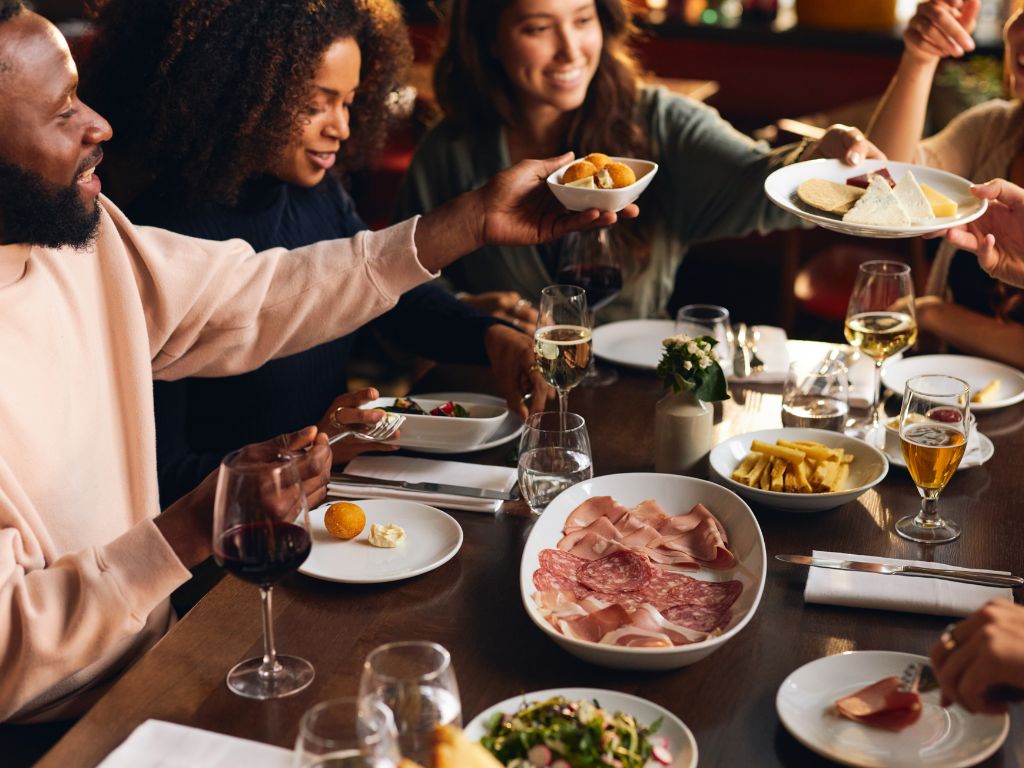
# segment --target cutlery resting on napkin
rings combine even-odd
[[[888,575],[946,579],[951,581],[988,586],[1015,588],[1024,585],[1024,578],[968,569],[957,569],[932,566],[926,567],[898,562],[873,562],[858,560],[825,559],[800,555],[775,555],[777,560],[797,565]]]

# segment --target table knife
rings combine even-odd
[[[993,574],[974,570],[960,570],[938,567],[877,563],[852,560],[843,560],[819,558],[800,555],[775,555],[777,560],[793,564],[834,569],[891,575],[936,578],[986,586],[1015,588],[1024,585],[1024,579],[1018,576]]]
[[[330,475],[330,482],[353,485],[402,488],[411,491],[453,495],[476,498],[507,501],[519,499],[518,486],[514,486],[510,491],[502,491],[439,483],[425,482],[416,482],[355,475],[343,473]]]

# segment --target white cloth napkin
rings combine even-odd
[[[810,567],[805,590],[805,602],[961,617],[983,606],[988,600],[998,598],[1013,599],[1012,589],[967,584],[941,579],[888,575]],[[827,559],[858,560],[876,563],[890,563],[959,569],[955,566],[925,562],[820,551],[814,551],[813,556]],[[995,574],[1008,575],[1006,571],[987,571]]]
[[[150,719],[136,728],[129,737],[100,764],[99,768],[235,768],[240,765],[249,768],[292,768],[292,753],[279,747],[168,722]]]
[[[759,325],[751,328],[751,332],[756,329],[759,334],[759,338],[757,342],[757,355],[764,364],[764,369],[747,377],[735,377],[731,359],[722,362],[723,368],[729,381],[769,384],[775,383],[782,384],[785,379],[790,360],[787,348],[787,335],[785,330],[780,327]]]
[[[418,482],[444,483],[500,491],[510,491],[517,479],[517,469],[490,465],[407,457],[388,457],[360,456],[347,463],[344,473],[377,478]],[[346,498],[391,498],[411,500],[452,509],[495,513],[501,507],[502,501],[461,496],[409,491],[399,488],[389,488],[337,483],[328,483],[328,495]]]

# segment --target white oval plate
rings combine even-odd
[[[724,485],[745,499],[773,508],[794,512],[816,512],[834,508],[852,501],[884,479],[888,471],[888,462],[886,454],[862,440],[836,432],[814,429],[789,428],[785,427],[746,433],[726,439],[711,451],[710,464],[713,475]],[[732,479],[731,474],[747,455],[754,439],[773,444],[779,439],[794,441],[800,440],[818,442],[833,448],[841,448],[855,456],[845,488],[830,493],[798,493],[771,491],[749,487]]]
[[[776,708],[783,725],[803,745],[825,757],[848,765],[872,768],[908,768],[912,766],[952,768],[964,768],[982,761],[998,750],[1006,738],[1009,728],[1009,715],[972,715],[957,706],[941,708],[939,689],[921,695],[923,710],[919,721],[900,732],[892,732],[859,723],[831,714],[829,709],[836,700],[889,676],[900,676],[911,662],[929,662],[926,657],[913,654],[882,651],[852,651],[809,662],[789,675],[780,686],[776,698]]]
[[[623,473],[596,477],[568,488],[552,500],[534,524],[523,550],[520,571],[521,596],[528,615],[541,630],[568,652],[591,663],[621,669],[663,670],[687,666],[708,656],[741,631],[753,617],[762,596],[766,575],[766,552],[761,530],[749,506],[732,491],[708,481],[679,475],[652,473]],[[540,550],[557,547],[568,514],[590,496],[608,495],[630,508],[647,499],[655,499],[668,515],[686,514],[696,503],[703,503],[725,527],[737,564],[734,568],[715,570],[704,568],[691,574],[694,578],[712,581],[740,580],[744,588],[732,608],[732,620],[722,634],[695,643],[667,648],[624,647],[574,639],[562,634],[543,618],[533,599],[533,573],[538,569]]]
[[[380,583],[401,580],[425,573],[442,565],[456,555],[463,542],[463,531],[454,519],[439,509],[417,502],[388,499],[354,500],[366,513],[366,526],[360,534],[351,540],[340,540],[329,533],[324,526],[324,516],[327,509],[335,501],[325,503],[310,511],[310,525],[312,548],[309,556],[299,569],[300,573],[328,581],[346,583]],[[396,548],[380,548],[369,544],[368,537],[372,523],[384,524],[394,523],[406,530],[406,540]]]
[[[515,713],[525,704],[545,700],[559,695],[571,700],[596,700],[602,709],[612,712],[620,712],[632,715],[639,723],[647,725],[662,717],[662,725],[652,737],[656,744],[659,737],[666,738],[673,761],[668,768],[693,768],[697,766],[698,750],[696,741],[691,731],[679,718],[661,706],[640,697],[609,690],[585,688],[565,688],[544,690],[514,696],[488,708],[470,721],[465,728],[466,737],[476,741],[485,735],[487,722],[497,713]],[[650,761],[647,766],[661,765]]]
[[[778,206],[801,218],[824,228],[851,235],[873,238],[898,238],[913,237],[967,223],[980,217],[987,208],[987,201],[975,198],[970,193],[971,182],[953,174],[925,166],[887,160],[866,160],[854,167],[837,160],[818,159],[789,165],[779,169],[768,176],[764,185],[766,194]],[[802,182],[811,179],[824,179],[843,184],[851,177],[886,168],[897,182],[907,170],[913,171],[915,178],[950,198],[958,205],[957,216],[938,218],[928,223],[900,227],[845,223],[840,215],[827,213],[804,203],[797,197],[797,189]]]
[[[907,380],[915,376],[933,374],[944,374],[963,379],[970,387],[972,394],[980,390],[997,378],[1001,382],[997,399],[970,404],[970,410],[977,412],[995,410],[1024,401],[1024,373],[1008,365],[980,357],[947,355],[920,355],[887,362],[882,368],[881,379],[885,387],[898,394],[902,394]]]
[[[433,454],[452,454],[476,452],[497,447],[519,438],[524,428],[524,422],[515,414],[509,412],[504,420],[492,437],[488,441],[463,448],[433,447],[422,447],[408,448],[418,453]],[[506,406],[504,399],[496,396],[478,393],[458,392],[421,393],[413,396],[428,399],[482,404],[500,406]]]
[[[662,340],[675,333],[675,322],[670,320],[637,319],[614,322],[599,326],[593,330],[592,336],[594,353],[603,359],[624,366],[647,370],[655,370],[663,352]]]

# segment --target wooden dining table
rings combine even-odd
[[[317,673],[311,687],[289,698],[262,702],[237,697],[225,687],[225,672],[239,660],[262,654],[262,630],[257,587],[231,577],[223,579],[143,658],[128,671],[38,764],[43,767],[96,766],[144,720],[155,718],[292,748],[301,714],[319,700],[356,694],[362,661],[376,645],[397,640],[427,639],[449,648],[459,682],[464,722],[498,701],[532,690],[581,686],[616,690],[643,697],[672,711],[694,732],[702,766],[813,766],[833,764],[802,746],[782,725],[774,707],[777,688],[792,671],[815,659],[848,651],[877,649],[926,654],[950,619],[937,616],[810,604],[803,601],[807,571],[775,561],[774,554],[822,550],[923,560],[1024,573],[1024,475],[1016,458],[1024,451],[1024,403],[978,415],[978,427],[995,445],[995,454],[984,466],[957,471],[942,498],[942,511],[963,524],[963,537],[951,544],[931,548],[904,541],[893,532],[894,519],[917,510],[919,497],[906,471],[894,466],[879,485],[842,507],[819,513],[786,513],[752,505],[769,553],[765,591],[751,623],[714,653],[693,665],[669,671],[621,671],[593,665],[571,656],[534,625],[524,609],[519,584],[520,555],[535,519],[522,502],[509,502],[496,514],[452,512],[465,534],[459,555],[434,571],[401,582],[365,585],[330,583],[295,574],[284,579],[274,590],[275,633],[279,652],[297,654],[313,662]],[[618,382],[603,388],[578,387],[570,395],[570,409],[585,416],[592,444],[595,475],[652,471],[654,404],[663,392],[652,372],[620,369]],[[716,407],[716,439],[780,424],[778,390],[732,386],[733,399]],[[419,391],[483,389],[481,375],[474,369],[437,368],[418,384]],[[1011,728],[1006,743],[984,766],[1024,766],[1024,729],[1019,708],[1011,706]],[[449,458],[509,465],[514,459],[514,441],[488,451]]]

